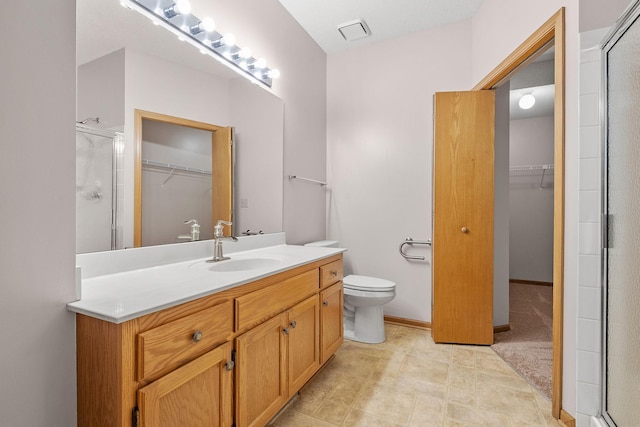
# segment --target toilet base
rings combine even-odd
[[[344,334],[344,338],[353,341],[361,342],[365,343],[376,344],[384,342],[386,338],[384,327],[384,318],[382,304],[375,306],[364,306],[356,307],[355,313],[355,317],[347,315],[345,310]]]

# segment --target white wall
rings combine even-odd
[[[542,175],[524,176],[510,176],[510,208],[510,253],[509,270],[510,278],[514,279],[553,282],[553,171],[547,171],[540,189]],[[553,164],[554,132],[553,116],[549,116],[510,121],[510,166]]]
[[[77,98],[76,117],[79,122],[87,118],[99,117],[101,124],[89,123],[89,125],[103,129],[109,129],[121,132],[124,122],[125,83],[125,53],[123,48],[119,50],[78,67],[77,74]]]
[[[398,246],[407,237],[423,240],[432,238],[432,210],[433,94],[438,91],[466,90],[470,88],[470,22],[466,21],[438,29],[417,32],[410,35],[329,55],[328,60],[327,128],[328,178],[328,238],[338,240],[348,251],[345,255],[345,267],[349,272],[384,278],[396,282],[396,298],[385,306],[385,313],[389,315],[431,322],[431,249],[425,246],[417,246],[409,251],[413,254],[426,256],[426,261],[406,261],[398,252]]]
[[[0,181],[0,233],[3,242],[0,249],[0,339],[3,345],[0,355],[0,426],[68,427],[75,425],[75,342],[74,315],[65,309],[65,303],[74,299],[75,218],[74,195],[75,169],[75,1],[61,0],[54,2],[17,2],[11,6],[11,13],[0,13],[2,65],[0,72],[0,127],[2,131]],[[25,32],[25,22],[30,29]]]
[[[284,129],[284,105],[282,101],[243,79],[237,79],[231,82],[230,119],[234,126],[235,159],[238,166],[234,174],[234,218],[236,235],[246,231],[270,233],[283,230],[283,178],[281,173],[270,173],[274,170],[282,171],[284,159],[283,133]],[[238,169],[251,172],[249,173],[238,173]]]

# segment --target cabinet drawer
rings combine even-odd
[[[233,301],[228,301],[223,303],[141,333],[137,337],[137,380],[148,379],[172,370],[212,349],[219,344],[230,339],[233,333]]]
[[[343,264],[342,260],[338,260],[320,267],[320,287],[323,288],[332,284],[343,279]]]
[[[312,270],[293,277],[278,283],[236,298],[236,331],[240,331],[259,323],[291,307],[298,302],[313,294],[318,292],[319,274],[317,269]]]

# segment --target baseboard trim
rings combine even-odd
[[[576,427],[576,420],[568,413],[567,413],[563,408],[560,413],[560,422],[567,427]]]
[[[510,330],[510,324],[504,324],[506,325],[502,325],[494,326],[494,333],[506,332]]]
[[[383,320],[388,323],[395,324],[412,327],[420,329],[431,329],[432,324],[429,322],[420,321],[412,319],[405,318],[385,315]],[[494,326],[494,333],[505,332],[510,330],[510,323],[505,325]]]
[[[515,279],[509,278],[509,282],[513,283],[524,284],[532,285],[549,286],[553,286],[553,282],[538,281],[519,279]]]
[[[390,316],[384,315],[384,321],[388,323],[397,324],[416,328],[421,329],[431,329],[431,323],[427,322],[410,319],[400,317]]]

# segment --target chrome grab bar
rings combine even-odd
[[[423,241],[414,240],[410,237],[407,237],[404,242],[400,243],[399,250],[400,254],[406,259],[413,260],[425,260],[425,256],[415,256],[409,255],[404,252],[404,245],[426,245],[431,246],[433,241],[429,240]]]

